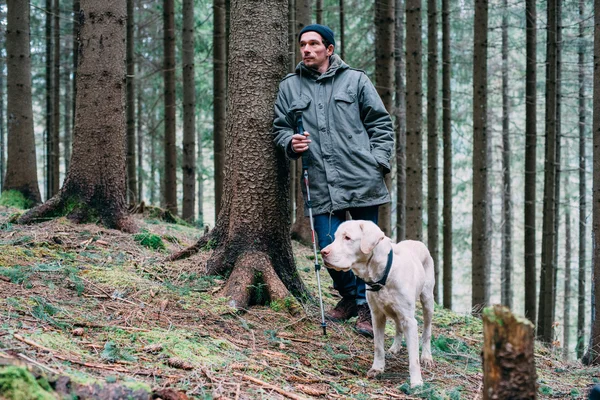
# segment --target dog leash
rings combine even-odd
[[[389,273],[390,272],[393,260],[393,248],[391,248],[389,253],[387,262],[383,277],[380,280],[376,282],[365,282],[366,285],[370,287],[365,290],[376,292],[382,289],[386,283]]]

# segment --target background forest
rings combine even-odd
[[[286,14],[289,40],[287,70],[292,72],[297,61],[295,32],[313,22],[329,25],[336,34],[337,51],[350,66],[364,70],[375,84],[397,126],[397,155],[389,186],[394,199],[381,226],[394,239],[414,238],[426,241],[438,266],[436,302],[459,313],[477,312],[481,304],[502,303],[536,323],[539,338],[563,350],[565,359],[581,359],[589,345],[592,309],[592,123],[594,31],[594,4],[581,0],[518,1],[414,0],[380,1],[330,0],[291,0]],[[131,211],[142,204],[162,207],[196,227],[212,229],[217,224],[227,170],[225,152],[227,128],[233,118],[226,108],[227,70],[230,3],[224,0],[128,0],[126,117],[127,163],[127,201]],[[36,164],[18,168],[34,167],[41,198],[24,197],[26,208],[54,197],[62,186],[70,166],[76,110],[77,38],[81,12],[78,0],[33,0],[29,1],[32,101]],[[7,135],[10,118],[7,112],[7,3],[0,0],[0,176],[7,176]],[[291,203],[294,239],[306,242],[296,214],[297,182],[292,166]],[[14,206],[14,199],[2,181],[3,203]]]

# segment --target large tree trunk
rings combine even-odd
[[[301,159],[292,162],[292,172],[295,176],[294,182],[296,186],[295,191],[295,219],[291,229],[291,238],[307,245],[312,244],[312,235],[310,225],[308,218],[304,216],[304,199],[302,190],[302,186],[304,182],[302,178],[302,167]],[[300,32],[303,27],[310,24],[312,11],[310,0],[295,0],[296,5],[295,10],[296,32]],[[294,42],[296,51],[295,54],[296,64],[300,62],[302,58],[301,56],[297,38]]]
[[[511,162],[510,136],[509,131],[510,118],[509,114],[510,108],[510,104],[508,85],[509,74],[508,57],[508,0],[503,0],[502,33],[502,141],[503,145],[502,160],[503,173],[502,214],[503,218],[502,237],[501,276],[501,303],[511,309],[513,308],[513,294],[512,273],[513,269],[512,256],[512,197],[510,168]]]
[[[452,309],[452,272],[453,268],[452,259],[453,254],[452,249],[453,245],[452,230],[453,223],[452,216],[452,152],[451,97],[451,70],[450,47],[450,15],[449,0],[442,0],[442,29],[443,33],[442,44],[442,58],[443,62],[442,81],[442,108],[443,116],[442,120],[443,128],[443,162],[444,166],[443,179],[443,306],[448,309]]]
[[[82,0],[81,36],[78,72],[78,98],[71,167],[59,193],[45,203],[27,212],[18,219],[18,223],[32,223],[65,214],[76,222],[99,221],[108,227],[132,232],[135,228],[126,211],[126,164],[124,103],[125,79],[125,40],[126,0],[114,1]]]
[[[80,0],[73,0],[73,38],[72,59],[73,75],[72,86],[73,84],[72,93],[72,102],[71,106],[72,114],[72,123],[73,129],[75,125],[76,103],[76,98],[77,88],[76,84],[77,78],[77,70],[79,50],[80,8]],[[71,149],[69,149],[69,163],[70,159]]]
[[[389,113],[393,110],[394,50],[394,4],[395,0],[378,0],[375,4],[375,56],[376,62],[375,71],[376,89]],[[378,223],[381,228],[388,237],[392,237],[391,224],[391,202],[379,207],[379,214]],[[385,184],[391,192],[392,181],[390,173],[385,176]]]
[[[135,84],[137,101],[136,102],[137,106],[136,115],[137,120],[136,125],[137,163],[137,191],[138,199],[140,202],[144,200],[143,193],[144,176],[145,174],[143,164],[143,152],[144,148],[143,144],[144,136],[144,131],[142,127],[143,123],[142,106],[142,95],[143,89],[140,80],[136,86]],[[142,76],[141,62],[137,61],[137,75]],[[146,129],[148,128],[149,124],[146,124]]]
[[[64,105],[63,122],[64,126],[63,147],[64,170],[66,175],[70,164],[71,151],[72,129],[72,124],[73,120],[71,114],[72,109],[71,90],[72,86],[71,77],[71,66],[67,62],[63,70],[64,92]],[[65,35],[63,46],[68,49],[70,42],[68,35]]]
[[[571,258],[572,256],[571,229],[570,196],[567,187],[567,174],[564,174],[564,181],[565,205],[564,207],[565,217],[565,260],[564,283],[564,296],[563,319],[563,358],[567,361],[569,360],[570,336],[571,325],[570,320],[570,315],[572,314],[571,303],[571,287],[572,283],[571,274]]]
[[[177,214],[177,186],[176,169],[177,165],[176,130],[176,104],[175,81],[175,35],[174,12],[174,0],[164,0],[163,4],[164,42],[164,106],[165,110],[164,129],[164,186],[162,191],[165,203],[165,208],[174,214]]]
[[[5,157],[6,145],[5,138],[4,97],[4,81],[5,83],[4,74],[4,58],[0,57],[0,191],[4,190],[2,189],[3,182],[6,165]],[[0,38],[5,44],[6,36],[4,30],[4,26],[0,26]],[[6,18],[5,13],[1,17]]]
[[[584,28],[585,0],[580,0],[579,5],[579,40],[578,61],[579,71],[578,75],[579,93],[579,107],[578,111],[579,117],[579,221],[578,225],[579,233],[579,237],[578,244],[579,248],[578,255],[578,293],[577,334],[576,355],[579,360],[583,357],[585,326],[585,309],[586,297],[585,292],[587,276],[586,275],[586,241],[587,231],[586,226],[587,210],[586,167],[587,169],[586,156],[586,135],[585,80],[585,61]]]
[[[55,194],[53,180],[53,159],[52,155],[53,151],[53,131],[54,127],[53,120],[53,68],[54,66],[52,61],[53,57],[52,46],[52,0],[45,0],[45,69],[46,91],[45,95],[46,99],[46,116],[45,120],[46,124],[45,140],[46,138],[45,155],[46,164],[45,175],[45,191],[46,199],[50,199]]]
[[[525,283],[524,287],[525,297],[525,316],[535,323],[536,319],[536,290],[537,284],[536,261],[536,151],[537,144],[536,121],[537,116],[536,105],[537,100],[536,89],[536,39],[536,0],[526,0],[526,98],[525,143],[524,214],[524,249]]]
[[[537,399],[537,376],[534,357],[534,326],[529,320],[514,316],[508,308],[497,305],[486,309],[483,314],[484,330],[483,361],[484,382],[483,395],[483,400],[500,399]]]
[[[134,204],[139,200],[139,196],[137,192],[136,171],[136,160],[135,115],[135,73],[134,50],[134,0],[127,0],[127,32],[126,63],[127,67],[126,88],[126,99],[127,149],[127,186],[128,200],[129,204]]]
[[[427,204],[427,242],[430,253],[434,263],[435,279],[434,299],[436,303],[439,303],[440,273],[439,268],[439,225],[438,221],[439,217],[438,192],[438,127],[437,120],[438,116],[437,107],[438,77],[438,21],[437,0],[428,0],[428,55],[427,78],[427,152],[428,168],[427,177],[428,181]]]
[[[59,0],[54,0],[53,13],[54,18],[53,35],[53,47],[54,53],[53,60],[54,64],[53,73],[53,128],[52,133],[53,137],[52,142],[52,192],[57,193],[60,187],[60,100],[60,14],[60,9]]]
[[[197,222],[197,226],[204,226],[205,221],[203,209],[204,205],[204,185],[203,162],[203,157],[202,152],[203,146],[202,135],[202,131],[199,127],[197,130],[197,164],[196,162],[197,170],[196,176],[197,178],[197,201],[198,207]]]
[[[397,200],[396,207],[396,237],[397,241],[405,240],[406,235],[406,90],[405,79],[406,75],[405,56],[404,50],[405,48],[405,25],[404,21],[405,13],[405,5],[404,0],[396,0],[395,9],[395,78],[396,84],[395,91],[396,123],[395,131],[396,141],[396,196]]]
[[[323,24],[323,0],[315,0],[316,4],[316,16],[315,14],[317,24]]]
[[[421,14],[422,0],[406,0],[405,6],[406,10],[406,122],[406,219],[406,239],[419,240],[423,239],[422,226],[423,190],[422,186],[423,172],[422,113],[422,18]]]
[[[339,41],[338,39],[339,45],[339,54],[343,61],[345,58],[345,19],[344,0],[339,0],[339,24],[340,28],[339,33]]]
[[[7,159],[6,174],[2,187],[3,191],[14,190],[19,191],[32,205],[40,203],[41,199],[37,178],[36,157],[33,122],[30,41],[30,23],[29,4],[20,0],[7,0],[7,25],[6,38],[7,72],[8,155]]]
[[[209,240],[216,242],[216,247],[207,264],[207,274],[230,275],[222,294],[232,299],[232,304],[239,308],[245,308],[256,300],[250,288],[264,282],[268,300],[276,300],[291,294],[298,295],[306,291],[296,272],[289,235],[289,164],[283,153],[277,150],[269,133],[272,128],[272,108],[280,80],[286,73],[287,65],[286,24],[287,0],[271,0],[257,3],[235,0],[231,4],[231,27],[228,102],[229,115],[226,140],[226,168],[223,205],[214,229],[196,244],[196,249]],[[257,52],[253,43],[269,43]],[[255,18],[255,14],[262,15],[261,19]]]
[[[214,26],[213,35],[213,93],[214,99],[213,104],[213,127],[214,178],[215,192],[215,217],[220,214],[223,193],[225,145],[226,102],[227,72],[227,50],[226,21],[226,9],[225,0],[213,0],[213,9]]]
[[[557,38],[556,34],[557,26],[557,0],[548,0],[547,54],[546,85],[546,119],[544,190],[542,240],[539,301],[537,331],[538,337],[547,343],[551,343],[553,338],[552,331],[552,324],[554,320],[554,301],[555,295],[553,282],[555,270],[554,259],[555,243],[554,238],[556,234],[555,229],[555,180],[557,167],[556,162],[556,132],[557,128],[556,121],[557,83]]]
[[[487,124],[487,48],[488,26],[488,4],[486,0],[475,0],[474,34],[473,77],[473,180],[472,265],[472,308],[474,313],[478,313],[489,301],[490,291],[490,236],[491,232],[489,190],[488,185],[489,143]]]
[[[594,56],[593,99],[593,223],[593,258],[592,307],[591,330],[590,344],[588,352],[584,358],[586,363],[596,365],[600,364],[600,258],[600,0],[594,0]]]
[[[182,59],[183,69],[183,162],[182,166],[183,186],[182,218],[187,221],[192,222],[195,216],[195,177],[196,169],[195,165],[196,161],[195,156],[195,107],[196,103],[195,92],[194,67],[194,0],[183,0],[183,7]]]

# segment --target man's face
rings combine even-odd
[[[316,32],[310,31],[303,34],[300,39],[300,48],[302,56],[302,59],[305,65],[310,68],[315,69],[322,73],[326,71],[329,65],[329,58],[333,53],[333,45],[331,45],[327,48],[324,46],[322,37]]]

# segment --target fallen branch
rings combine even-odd
[[[282,395],[289,398],[296,400],[307,400],[303,397],[287,391],[278,387],[253,377],[244,374],[234,373],[234,375],[241,377],[243,380],[250,381],[269,389],[273,390]]]

